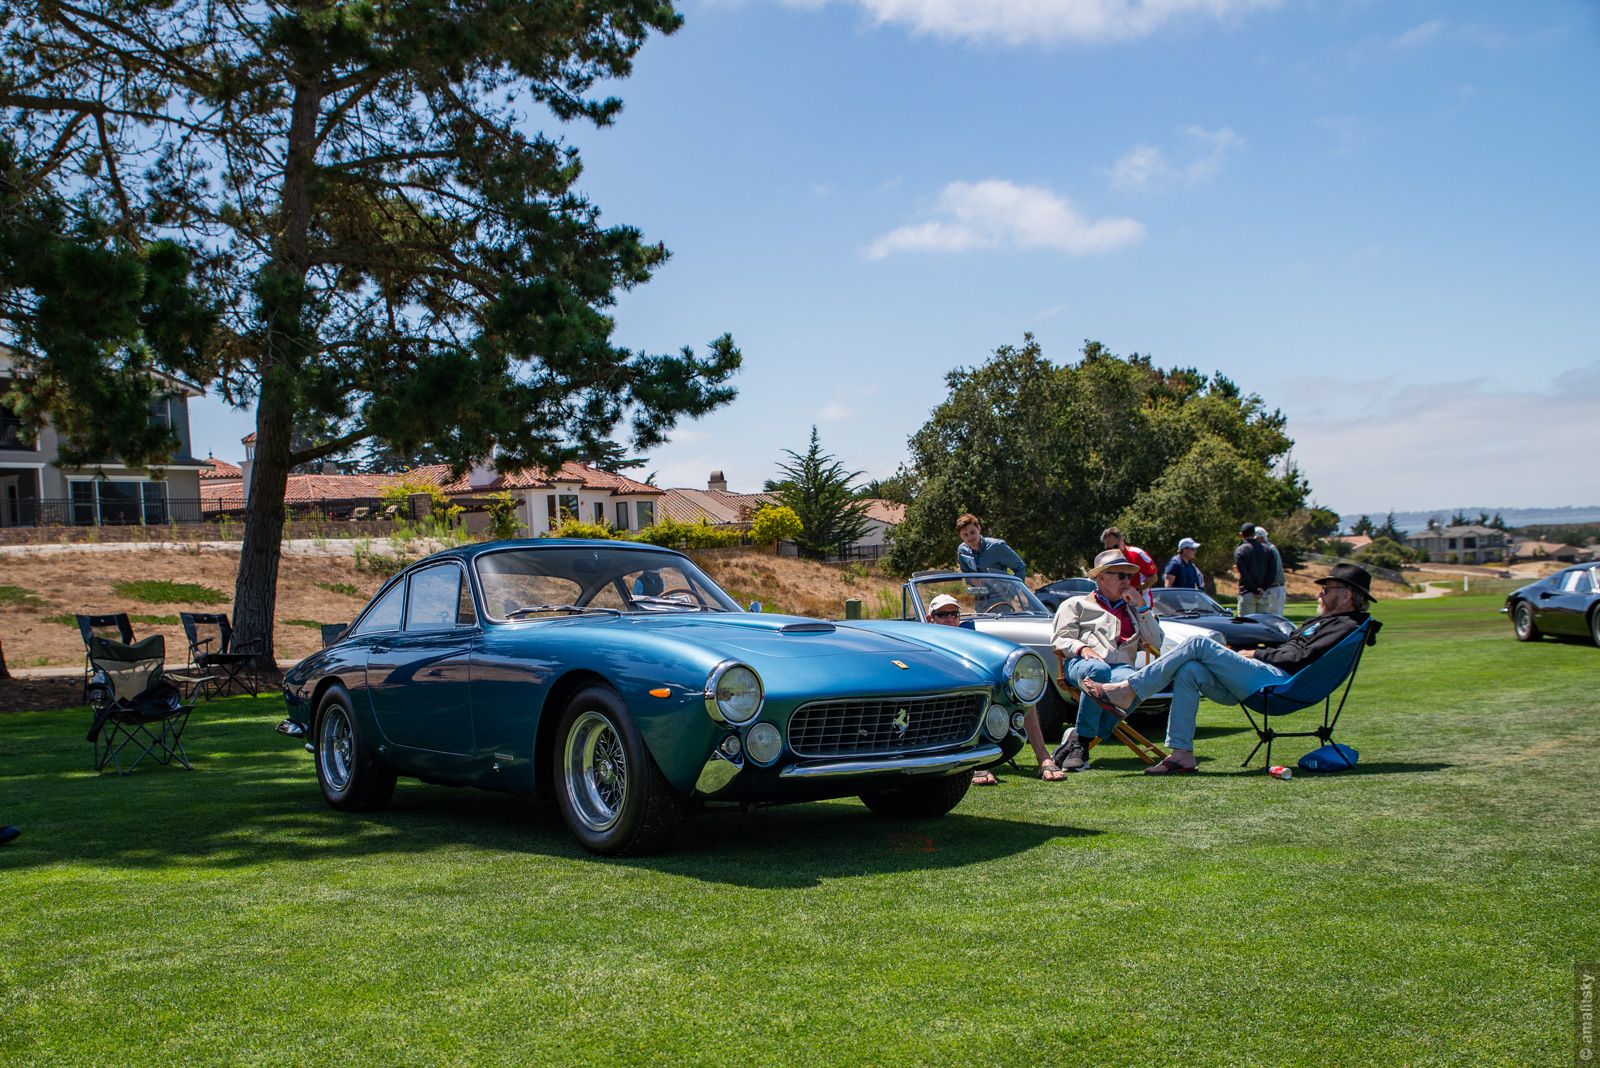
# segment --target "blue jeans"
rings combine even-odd
[[[1169,749],[1193,750],[1196,715],[1201,695],[1219,704],[1236,704],[1241,699],[1265,687],[1282,681],[1291,676],[1280,668],[1238,654],[1207,638],[1197,637],[1188,640],[1128,677],[1128,682],[1140,702],[1171,687],[1172,697],[1165,743]]]
[[[1103,660],[1085,657],[1079,657],[1066,661],[1065,671],[1068,681],[1081,693],[1075,724],[1078,736],[1086,744],[1094,738],[1107,738],[1120,720],[1114,713],[1106,710],[1083,690],[1083,679],[1092,678],[1101,683],[1126,680],[1135,673],[1132,667],[1120,664],[1112,665]]]

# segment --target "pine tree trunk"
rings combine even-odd
[[[259,641],[258,665],[265,671],[276,671],[274,632],[276,587],[286,513],[285,499],[296,405],[297,375],[315,338],[308,337],[306,279],[308,271],[308,239],[311,211],[309,187],[320,98],[315,80],[297,83],[292,108],[280,209],[282,224],[271,264],[257,290],[260,317],[267,330],[262,358],[262,385],[258,400],[256,440],[235,594],[235,632],[239,643]]]

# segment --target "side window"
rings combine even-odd
[[[406,614],[405,631],[414,632],[453,629],[457,624],[461,598],[461,572],[459,567],[451,562],[416,571],[410,577],[410,598]]]
[[[477,622],[476,614],[471,594],[470,585],[464,581],[460,583],[460,594],[457,611],[456,622],[458,626],[467,627],[475,626]]]
[[[1563,587],[1566,592],[1588,593],[1592,590],[1590,570],[1584,569],[1567,573]]]
[[[349,634],[353,636],[399,630],[404,598],[405,582],[401,581],[394,584],[372,607]]]

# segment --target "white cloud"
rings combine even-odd
[[[822,421],[841,421],[849,419],[858,414],[856,410],[847,406],[841,402],[836,400],[826,405],[816,413],[816,418]]]
[[[831,0],[837,3],[851,3],[865,11],[878,25],[892,24],[939,37],[1016,45],[1078,41],[1090,42],[1134,39],[1152,33],[1171,22],[1187,18],[1207,18],[1226,21],[1260,9],[1278,7],[1282,0]],[[786,0],[791,6],[818,7],[830,0]]]
[[[1493,501],[1508,507],[1584,505],[1600,502],[1600,469],[1577,462],[1551,462],[1551,458],[1575,458],[1593,453],[1593,397],[1600,393],[1600,361],[1563,373],[1547,385],[1513,387],[1483,379],[1419,384],[1393,379],[1360,381],[1309,379],[1293,383],[1284,406],[1296,456],[1319,502],[1345,512],[1422,509],[1450,502]]]
[[[1413,47],[1424,43],[1437,36],[1444,27],[1443,21],[1435,19],[1420,24],[1395,37],[1389,41],[1389,47],[1399,49]]]
[[[1212,131],[1198,126],[1187,126],[1181,131],[1188,141],[1181,152],[1182,162],[1174,163],[1162,149],[1148,144],[1137,145],[1118,159],[1110,170],[1112,188],[1126,192],[1140,192],[1164,188],[1197,186],[1212,181],[1223,169],[1230,154],[1243,147],[1244,139],[1227,126]]]
[[[1131,218],[1084,219],[1067,199],[1041,187],[1021,186],[1001,179],[988,179],[974,183],[949,183],[941,193],[929,220],[902,226],[874,240],[865,251],[866,257],[877,260],[898,252],[955,252],[976,249],[1046,249],[1081,255],[1107,253],[1142,240],[1146,233],[1142,224]]]
[[[864,383],[851,389],[837,393],[829,403],[816,412],[815,418],[820,421],[831,422],[843,421],[856,417],[860,411],[853,403],[876,397],[882,390],[876,383]]]

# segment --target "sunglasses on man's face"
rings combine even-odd
[[[942,609],[932,613],[933,618],[958,618],[960,613],[958,609]]]

